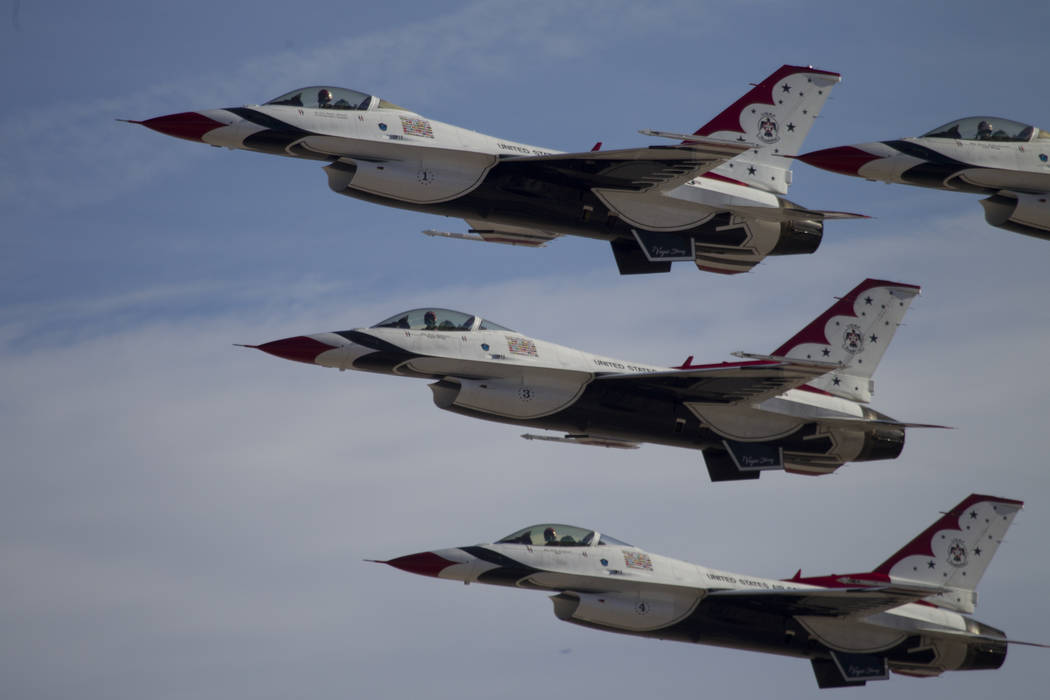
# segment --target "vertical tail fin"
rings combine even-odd
[[[809,382],[810,386],[824,390],[834,395],[862,402],[870,401],[873,391],[873,374],[910,304],[920,291],[918,286],[881,280],[867,279],[841,298],[802,330],[771,354],[791,358],[818,360],[843,363],[844,367]]]
[[[977,494],[972,494],[957,505],[874,570],[895,580],[908,580],[951,588],[955,591],[925,598],[928,602],[963,612],[972,612],[976,602],[975,589],[1014,518],[1023,505],[1022,501]]]
[[[713,172],[771,192],[786,194],[791,181],[789,161],[781,157],[797,155],[808,133],[834,85],[841,81],[840,74],[807,67],[784,65],[696,132],[700,136],[755,143],[757,147],[716,168]]]

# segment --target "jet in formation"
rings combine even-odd
[[[1050,240],[1050,133],[1034,126],[995,117],[970,117],[950,122],[918,137],[835,147],[797,156],[803,162],[830,171],[871,180],[990,195],[979,202],[984,207],[986,221],[993,226],[1039,238]]]
[[[251,347],[285,359],[329,367],[429,379],[435,405],[442,409],[481,419],[562,432],[563,436],[524,434],[525,438],[618,448],[635,448],[646,442],[701,450],[712,481],[755,479],[770,468],[815,475],[830,473],[846,462],[894,459],[902,452],[906,427],[943,427],[900,422],[868,407],[873,391],[873,374],[919,287],[907,284],[870,279],[863,281],[770,355],[736,354],[742,361],[694,365],[692,355],[677,367],[656,366],[597,355],[535,339],[475,315],[430,306],[401,312],[371,327],[286,338]]]
[[[264,104],[172,114],[141,121],[128,120],[165,134],[211,145],[325,162],[329,188],[337,193],[384,205],[464,219],[470,232],[424,231],[430,235],[538,247],[563,234],[609,241],[621,274],[668,272],[674,261],[692,261],[702,270],[730,274],[748,271],[769,255],[805,254],[817,250],[826,218],[854,218],[860,215],[807,209],[785,199],[792,176],[788,156],[795,156],[840,74],[806,67],[783,66],[692,135],[648,130],[644,134],[679,141],[675,144],[602,151],[598,143],[591,151],[567,153],[490,136],[430,119],[373,95],[328,85],[295,89]]]
[[[594,629],[810,659],[820,688],[856,686],[888,678],[889,672],[927,678],[951,670],[997,669],[1004,663],[1009,643],[1047,646],[1008,639],[1002,631],[966,616],[976,608],[976,586],[1023,502],[976,494],[969,496],[871,572],[803,577],[800,571],[788,579],[778,580],[728,572],[649,553],[598,531],[549,522],[521,529],[493,543],[416,553],[381,562],[412,573],[447,579],[554,592],[551,598],[557,619]]]

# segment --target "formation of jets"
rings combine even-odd
[[[997,669],[1004,663],[1008,644],[1033,644],[1009,639],[1002,631],[966,616],[976,608],[976,586],[1023,502],[973,493],[870,572],[803,577],[800,571],[788,579],[778,580],[727,572],[650,553],[598,531],[554,523],[525,527],[493,543],[420,552],[382,562],[407,572],[468,583],[476,582],[551,592],[555,616],[560,620],[605,631],[770,653],[810,659],[819,688],[856,686],[888,678],[889,671],[916,677],[936,676],[948,670]]]
[[[827,71],[785,64],[692,134],[643,129],[644,135],[671,140],[663,145],[566,153],[495,137],[436,121],[365,92],[320,85],[293,90],[263,104],[177,113],[136,122],[161,133],[209,145],[319,161],[334,192],[364,201],[462,219],[468,231],[424,230],[430,236],[533,247],[567,234],[608,241],[621,274],[668,272],[673,262],[690,261],[703,271],[732,274],[749,271],[768,256],[814,253],[821,242],[825,221],[862,215],[802,207],[787,199],[793,158],[831,171],[865,178],[988,195],[981,203],[991,226],[1050,239],[1050,132],[992,116],[955,120],[920,137],[829,148],[799,155],[802,144],[840,75]],[[523,438],[629,450],[650,443],[700,450],[712,481],[756,480],[765,469],[824,475],[849,462],[895,459],[903,450],[906,428],[943,426],[898,421],[872,409],[873,375],[919,286],[867,278],[770,354],[735,353],[740,361],[667,366],[616,359],[545,342],[472,314],[431,306],[400,312],[370,327],[291,337],[248,347],[302,363],[426,379],[439,409],[559,434],[525,433]],[[775,580],[721,571],[649,553],[595,530],[550,523],[526,527],[494,543],[416,553],[382,562],[409,572],[454,580],[550,591],[558,619],[602,630],[807,658],[821,688],[855,686],[897,674],[934,677],[948,670],[1000,668],[1011,641],[1002,631],[967,617],[976,606],[976,586],[1022,502],[974,493],[871,572]]]
[[[692,356],[674,368],[597,355],[536,339],[472,314],[432,307],[401,312],[371,327],[291,337],[253,346],[277,357],[316,365],[430,379],[434,403],[442,409],[477,418],[565,432],[563,437],[526,434],[527,438],[626,448],[646,442],[701,450],[712,481],[757,479],[763,470],[778,469],[807,474],[828,474],[847,462],[895,459],[903,449],[906,427],[937,427],[900,422],[865,406],[872,396],[874,371],[919,288],[912,285],[870,279],[862,282],[768,356],[739,353],[742,361],[694,365]]]

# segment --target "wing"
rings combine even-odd
[[[528,171],[528,176],[541,180],[576,187],[620,189],[634,191],[662,191],[674,188],[716,167],[748,149],[748,145],[707,139],[698,139],[685,144],[670,146],[656,146],[628,149],[534,156],[511,156],[501,160],[500,170],[505,171],[520,168]]]
[[[936,587],[885,586],[877,587],[780,591],[761,591],[739,590],[713,591],[707,596],[722,603],[747,609],[792,616],[801,615],[844,617],[862,617],[897,607],[944,591]]]
[[[839,367],[838,363],[790,360],[782,358],[766,358],[752,361],[700,366],[689,366],[682,369],[663,372],[601,375],[595,378],[592,383],[615,385],[622,389],[651,395],[670,396],[678,400],[720,404],[731,404],[745,402],[756,403],[802,385],[813,379]]]

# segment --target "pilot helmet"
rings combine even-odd
[[[557,535],[556,530],[552,527],[547,527],[544,531],[544,538],[545,542],[550,543],[557,541]]]
[[[332,99],[332,95],[330,91],[326,88],[322,88],[318,93],[317,97],[318,99],[318,103],[322,105],[329,103]]]
[[[432,311],[427,311],[424,316],[424,321],[426,325],[436,325],[436,314]]]
[[[977,130],[979,134],[984,134],[991,133],[993,129],[992,125],[986,120],[982,120],[979,124]]]

